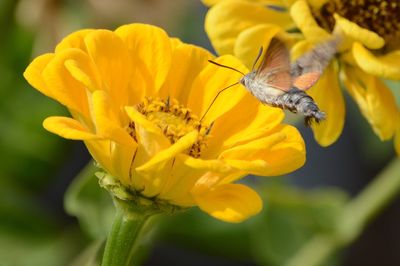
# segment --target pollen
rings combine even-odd
[[[206,148],[209,135],[212,125],[205,125],[191,110],[180,104],[174,99],[169,99],[164,100],[159,98],[154,99],[150,97],[146,97],[143,102],[137,105],[136,109],[146,117],[150,121],[159,127],[172,145],[182,137],[196,129],[199,134],[196,142],[188,149],[187,154],[195,158],[200,157],[202,151]],[[132,121],[129,125],[129,133],[137,142],[137,137],[135,131],[135,126]]]
[[[330,31],[333,30],[335,22],[333,14],[336,13],[343,17],[344,17],[360,26],[376,33],[380,36],[385,39],[386,43],[394,48],[398,48],[400,37],[400,4],[398,0],[388,0],[384,1],[380,0],[335,0],[331,1],[327,1],[319,10],[313,10],[313,14],[320,26]]]

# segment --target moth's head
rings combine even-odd
[[[255,75],[256,74],[254,70],[253,72],[251,72],[245,75],[240,79],[239,83],[248,88],[250,84],[250,83],[254,81]]]

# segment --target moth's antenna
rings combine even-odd
[[[211,60],[208,60],[209,62],[218,66],[230,69],[239,73],[243,75],[243,76],[246,75],[242,72],[234,68],[224,65],[223,65]]]
[[[261,46],[258,54],[254,62],[252,68],[252,72],[254,69],[256,64],[261,56],[263,51],[263,47]]]
[[[200,121],[201,122],[210,109],[211,107],[214,103],[219,95],[224,91],[234,86],[239,84],[239,82],[237,82],[235,83],[230,85],[226,87],[217,93],[217,95],[216,95],[206,111],[201,118]]]

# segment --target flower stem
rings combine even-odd
[[[121,209],[117,207],[117,213],[115,218],[110,232],[108,236],[106,244],[102,261],[102,266],[128,266],[133,256],[133,252],[136,241],[143,227],[150,216],[141,214],[140,213],[136,214],[131,213],[127,214]]]
[[[365,226],[371,218],[387,204],[400,190],[400,159],[394,159],[365,189],[345,206],[342,213],[338,218],[335,232],[328,234],[319,234],[315,236],[307,243],[288,261],[287,266],[316,266],[320,265],[331,255],[338,249],[347,245],[354,241],[360,234]]]

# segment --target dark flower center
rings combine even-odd
[[[399,47],[400,35],[400,2],[397,0],[388,0],[384,1],[380,0],[331,0],[333,1],[328,1],[318,10],[313,10],[313,14],[320,26],[330,31],[333,30],[335,22],[333,14],[336,13],[360,26],[376,33],[386,40],[386,45],[392,48]]]

